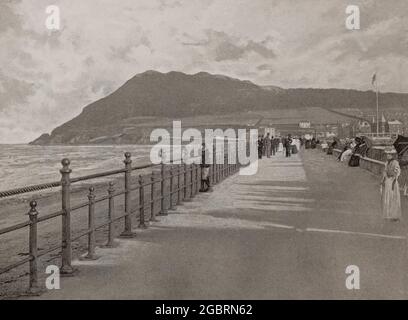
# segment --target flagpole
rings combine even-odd
[[[373,87],[375,84],[376,94],[376,113],[377,121],[376,125],[377,137],[379,136],[379,93],[377,77],[377,72],[375,72],[372,78],[372,83]]]
[[[377,138],[379,135],[379,105],[378,88],[378,84],[376,80],[376,103],[377,119]]]

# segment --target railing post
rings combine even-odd
[[[219,155],[220,159],[220,170],[219,170],[220,172],[220,176],[219,181],[221,182],[223,180],[224,166],[224,155],[222,154]]]
[[[232,166],[232,173],[235,174],[237,166],[238,166],[238,148],[239,147],[235,146],[234,155],[233,153],[234,158],[234,162]]]
[[[160,215],[167,215],[168,213],[165,207],[165,171],[165,167],[163,161],[161,163],[161,201],[161,206]]]
[[[190,183],[191,181],[190,188],[190,198],[193,198],[194,196],[194,177],[195,165],[193,162],[190,167],[191,171],[190,169]]]
[[[218,154],[219,161],[218,172],[218,181],[216,182],[220,182],[222,181],[223,167],[223,156],[220,152],[220,154]]]
[[[217,184],[218,180],[219,170],[219,163],[218,163],[219,161],[217,157],[217,155],[215,155],[214,164],[214,172],[215,176],[214,179],[214,183],[213,183],[214,185]]]
[[[239,143],[237,147],[236,160],[237,158],[235,168],[235,172],[239,172],[241,165],[239,162],[238,158],[239,150]]]
[[[223,160],[223,162],[221,164],[221,179],[222,181],[225,177],[225,168],[226,164],[225,160],[225,156],[226,155],[222,154],[220,156]]]
[[[183,167],[184,173],[184,186],[183,190],[184,190],[183,198],[185,202],[189,202],[192,201],[192,183],[190,184],[190,180],[192,182],[192,163],[189,167],[185,162]],[[188,188],[189,184],[190,186],[190,192],[188,192]],[[190,179],[188,177],[188,172],[190,172]]]
[[[178,184],[177,191],[177,205],[180,205],[181,203],[181,172],[181,164],[178,164],[177,167],[177,186]]]
[[[229,176],[228,171],[229,167],[228,164],[228,151],[226,154],[224,150],[224,159],[225,173],[225,177],[228,177]]]
[[[145,223],[144,206],[145,206],[144,199],[144,183],[143,176],[141,175],[139,175],[139,226],[137,227],[144,229],[148,228],[147,227]]]
[[[224,155],[224,165],[225,171],[224,169],[225,173],[225,177],[228,177],[228,156],[226,155]]]
[[[174,210],[173,201],[173,187],[174,183],[173,178],[173,172],[174,172],[173,168],[173,164],[171,164],[170,167],[170,183],[169,200],[169,210]]]
[[[227,170],[227,176],[229,177],[231,174],[231,167],[229,162],[230,156],[230,151],[228,151],[227,154],[227,162],[226,166]]]
[[[71,212],[70,203],[70,175],[72,171],[69,167],[70,163],[69,159],[66,158],[61,161],[63,167],[60,171],[61,175],[61,186],[62,208],[62,259],[60,273],[63,276],[67,276],[74,275],[76,269],[73,268],[71,264],[72,257],[71,238],[71,231],[70,216]]]
[[[95,241],[96,243],[95,234],[95,222],[94,218],[95,214],[95,199],[96,197],[94,192],[95,190],[93,186],[89,187],[88,201],[89,199],[88,210],[88,252],[86,256],[81,259],[88,260],[95,260],[99,258],[95,255]]]
[[[216,179],[218,184],[221,180],[222,168],[221,158],[219,154],[217,154],[217,164],[218,162],[217,169],[217,177]]]
[[[125,226],[124,230],[120,236],[120,237],[125,238],[131,238],[135,237],[135,233],[133,232],[132,231],[131,208],[131,170],[132,172],[131,164],[132,162],[131,157],[131,153],[127,152],[124,154],[125,158],[124,162],[125,166],[125,218]]]
[[[195,194],[198,194],[201,182],[200,176],[202,176],[199,173],[200,167],[199,165],[195,165]]]
[[[201,166],[197,166],[196,169],[197,169],[196,180],[197,178],[196,193],[200,192],[201,184],[201,179],[203,168],[202,170]]]
[[[156,218],[154,201],[155,197],[155,179],[154,172],[152,172],[151,177],[151,199],[150,197],[151,203],[151,210],[150,221],[153,222],[159,221]]]
[[[218,184],[221,180],[222,174],[222,165],[221,158],[220,154],[217,154],[217,159],[218,167],[217,174],[218,172],[217,182]]]
[[[215,174],[214,185],[218,183],[219,181],[219,163],[218,156],[216,153],[215,157],[215,161],[214,159],[215,166],[214,164],[215,170],[214,168]]]
[[[183,168],[183,175],[184,173],[183,178],[184,178],[183,181],[183,199],[186,200],[187,196],[187,165],[184,161]]]
[[[217,164],[216,157],[216,147],[214,144],[213,149],[213,156],[212,173],[212,185],[215,185],[216,181],[216,166],[217,168],[216,162]]]
[[[114,182],[111,181],[109,184],[108,193],[108,203],[109,211],[108,213],[109,217],[108,217],[110,222],[108,226],[108,241],[105,247],[114,247],[114,223],[115,213],[114,194],[115,190],[114,186]]]
[[[30,269],[29,274],[29,286],[28,293],[31,294],[36,295],[40,293],[40,289],[38,285],[38,267],[37,260],[38,256],[37,235],[37,220],[38,212],[36,208],[38,203],[35,201],[30,201],[30,210],[28,213],[30,222],[29,231],[29,252],[30,256],[29,269]]]

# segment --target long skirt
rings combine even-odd
[[[280,152],[283,152],[283,145],[281,141],[278,146],[278,150],[276,151]]]
[[[351,155],[350,159],[348,163],[349,166],[354,167],[358,167],[359,165],[359,163],[360,157],[356,155]]]
[[[401,206],[400,193],[398,181],[396,181],[394,186],[394,190],[392,190],[392,185],[394,178],[390,178],[386,177],[385,180],[385,184],[382,191],[382,198],[381,196],[382,204],[382,210],[383,218],[388,219],[401,219]]]
[[[266,146],[266,156],[269,158],[271,155],[271,146],[272,145],[268,144]]]
[[[208,167],[203,167],[202,170],[202,175],[201,179],[203,180],[207,180],[209,176],[209,174],[210,168]]]
[[[327,155],[332,155],[333,153],[333,147],[329,146],[327,150]]]

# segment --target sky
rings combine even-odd
[[[26,143],[51,130],[79,114],[84,106],[111,93],[136,74],[149,70],[167,72],[175,70],[192,74],[203,71],[249,80],[261,85],[272,85],[288,88],[296,87],[372,89],[371,78],[376,71],[380,91],[408,92],[408,2],[404,0],[329,0],[91,0],[0,0],[0,143]],[[345,25],[347,5],[358,5],[360,9],[360,30],[348,30]],[[60,10],[61,23],[60,30],[47,30],[45,23],[48,16],[46,7],[55,4]]]

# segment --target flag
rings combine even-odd
[[[373,87],[376,82],[376,74],[375,72],[372,78],[372,86],[373,84]]]

